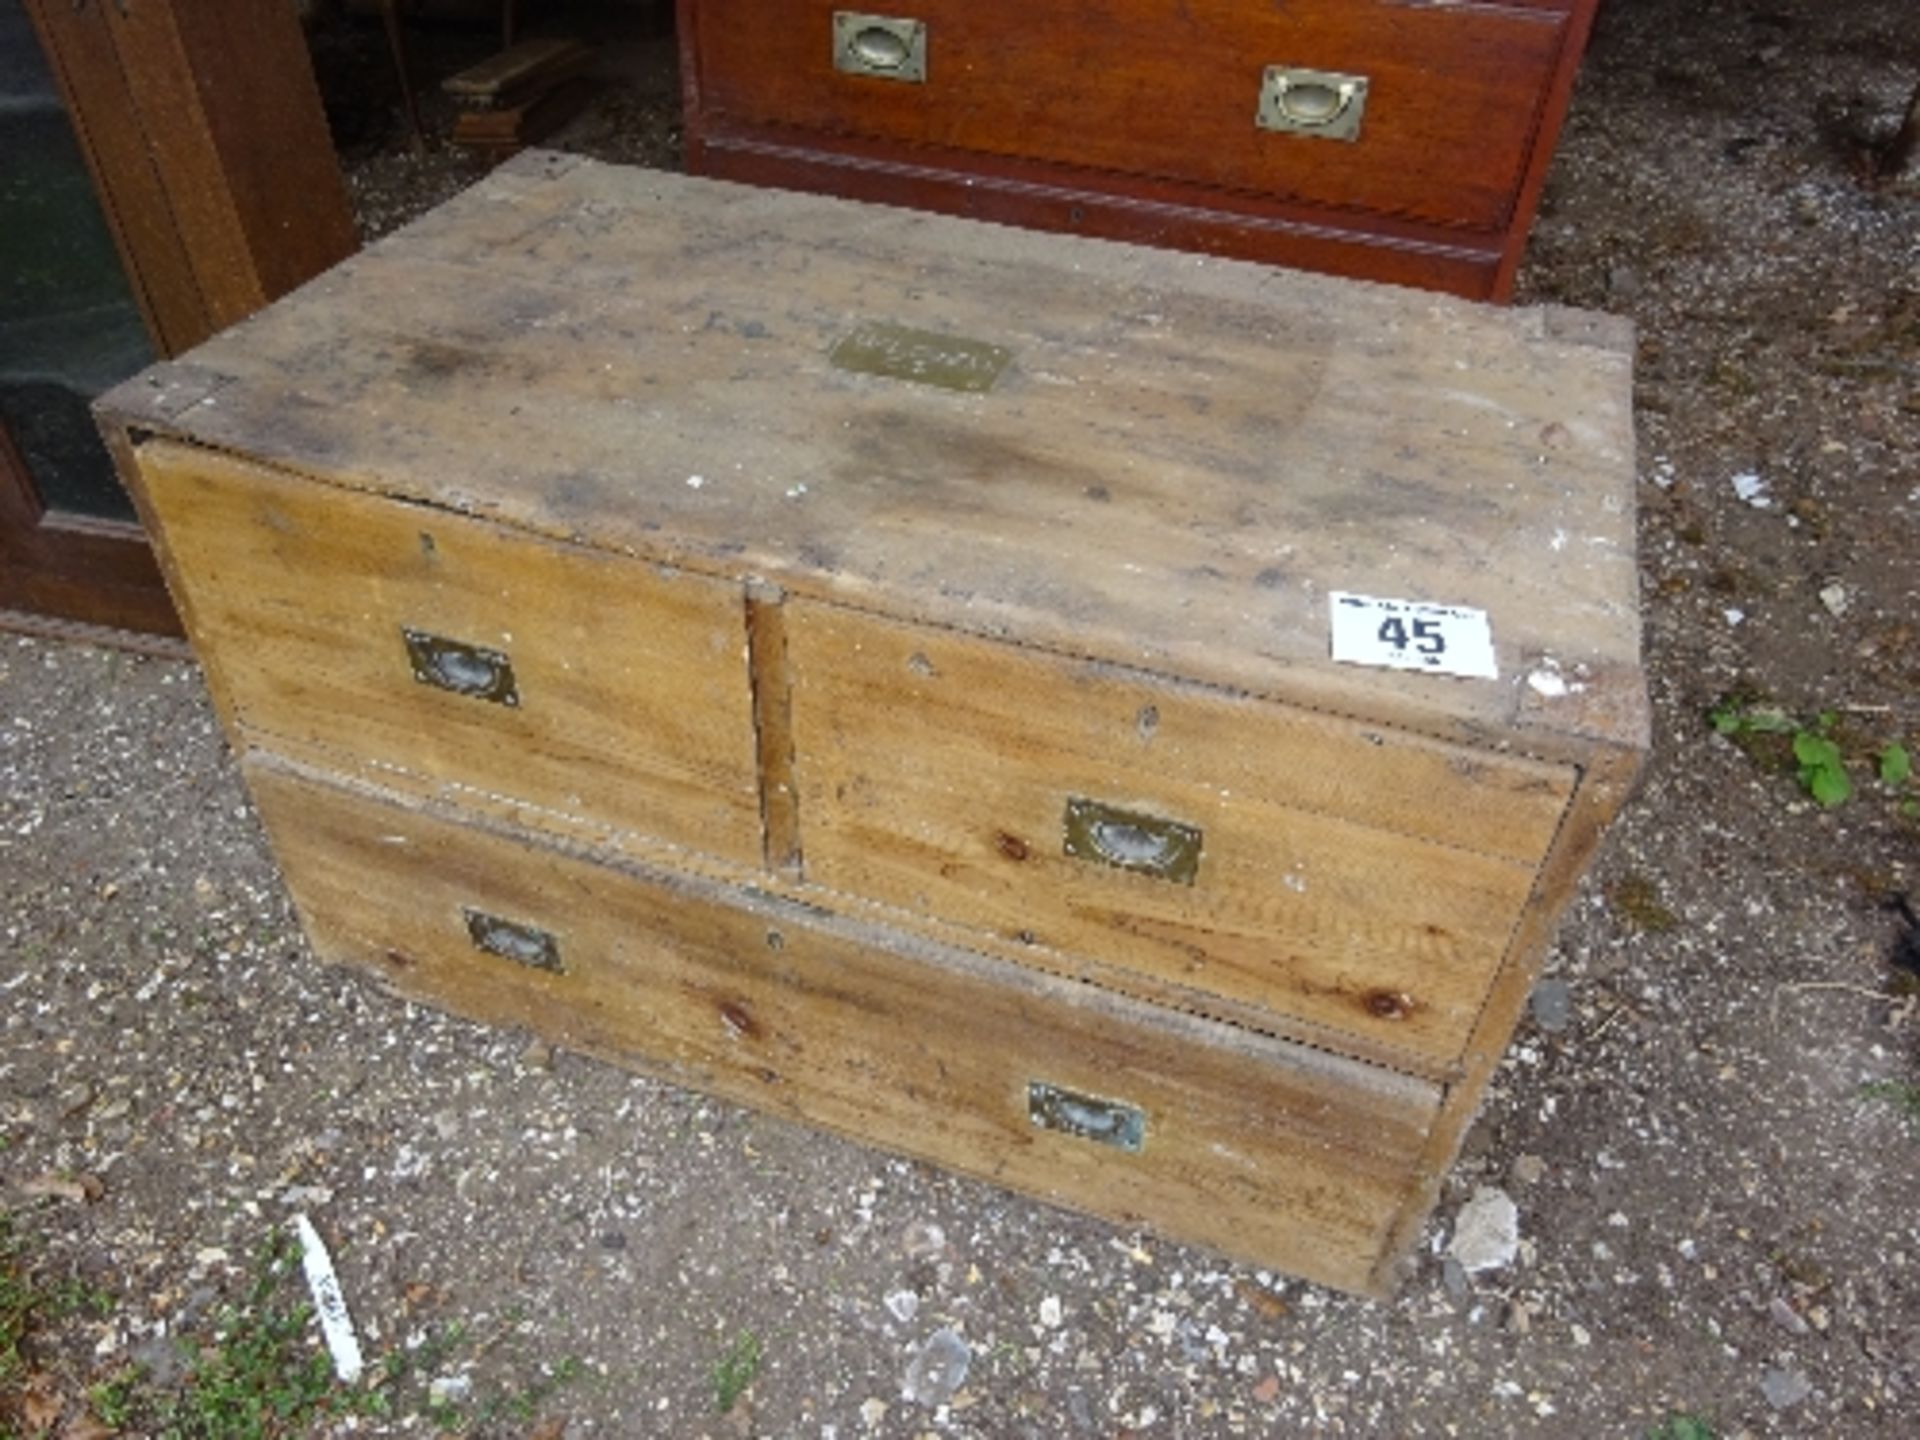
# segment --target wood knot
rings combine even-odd
[[[1363,1005],[1370,1015],[1381,1020],[1400,1020],[1406,1018],[1415,1007],[1411,997],[1403,993],[1381,989],[1369,992],[1364,998]]]
[[[1021,838],[1008,832],[1002,831],[996,835],[996,847],[1001,854],[1008,859],[1017,862],[1023,862],[1030,858],[1031,852],[1030,846]]]
[[[719,1014],[722,1022],[731,1037],[755,1040],[762,1038],[761,1027],[745,1006],[733,1001],[722,1001],[719,1006]]]

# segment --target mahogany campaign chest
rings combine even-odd
[[[1070,5],[984,0],[830,0],[679,0],[688,169],[695,173],[832,193],[1040,228],[1209,252],[1498,300],[1508,297],[1598,0],[1082,0]]]
[[[315,949],[413,996],[1066,1204],[1358,1291],[1387,1290],[1522,1008],[1556,917],[1635,772],[1646,734],[1635,587],[1629,346],[1618,322],[1574,311],[1509,310],[1229,262],[533,154],[212,342],[109,393],[100,406]]]

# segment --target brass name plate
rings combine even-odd
[[[930,385],[961,392],[983,393],[992,389],[1012,360],[1012,352],[1002,346],[883,322],[866,323],[837,342],[828,356],[831,364],[843,370]]]

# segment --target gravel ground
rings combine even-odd
[[[1624,1436],[1911,1436],[1920,1430],[1920,1105],[1911,924],[1889,901],[1914,892],[1920,810],[1871,774],[1880,748],[1920,730],[1920,186],[1863,181],[1865,149],[1914,83],[1920,10],[1908,1],[1611,0],[1598,31],[1523,279],[1523,295],[1625,311],[1640,323],[1642,557],[1657,745],[1648,777],[1564,923],[1543,984],[1395,1303],[1364,1303],[1094,1222],[403,1004],[309,959],[191,665],[31,641],[0,641],[0,1175],[27,1272],[85,1286],[98,1303],[47,1308],[27,1347],[26,1418],[85,1438],[85,1387],[141,1366],[165,1386],[245,1299],[265,1237],[302,1211],[327,1239],[365,1348],[414,1362],[386,1386],[394,1413],[302,1422],[287,1433],[803,1437]],[[643,40],[625,52],[636,74],[560,138],[598,153],[663,163],[672,157],[671,47]],[[374,142],[348,159],[371,234],[466,178],[457,159]],[[1783,735],[1706,723],[1727,694],[1828,726],[1857,793],[1830,809],[1808,798]],[[1521,1239],[1511,1264],[1471,1275],[1443,1256],[1463,1205],[1511,1196]]]

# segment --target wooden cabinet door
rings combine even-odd
[[[91,627],[123,637],[176,635],[179,628],[151,553],[87,413],[92,397],[162,355],[179,354],[350,254],[357,239],[293,7],[234,0],[150,0],[136,7],[68,0],[0,0],[0,626],[31,629]]]

